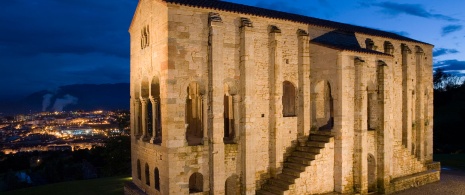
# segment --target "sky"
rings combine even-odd
[[[128,31],[138,0],[1,0],[0,8],[0,98],[20,97],[39,90],[53,90],[60,86],[74,84],[96,84],[129,82],[129,35]],[[231,2],[309,16],[388,31],[435,45],[434,54],[434,65],[454,74],[465,76],[465,11],[465,0],[393,0],[389,1],[383,0],[224,0]]]

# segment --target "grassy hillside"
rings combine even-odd
[[[6,192],[2,192],[2,195],[48,195],[55,194],[78,195],[123,195],[123,183],[132,179],[131,177],[127,176],[119,176],[117,177],[113,177],[85,180],[58,183],[47,185],[16,190]]]

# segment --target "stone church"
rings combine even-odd
[[[129,32],[131,41],[130,81],[132,182],[125,184],[125,194],[213,194],[217,195],[256,194],[316,194],[332,192],[365,194],[375,192],[387,194],[440,180],[440,164],[433,161],[433,118],[432,45],[389,32],[288,13],[214,0],[139,0]]]

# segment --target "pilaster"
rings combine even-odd
[[[211,95],[209,103],[212,114],[210,119],[212,126],[210,129],[211,141],[211,149],[212,151],[210,167],[212,175],[210,180],[211,186],[211,191],[214,194],[224,194],[225,188],[224,146],[223,140],[224,134],[224,120],[223,116],[224,112],[224,93],[223,78],[224,80],[223,45],[224,29],[222,20],[219,14],[210,12],[209,17],[210,30],[209,39],[210,56],[209,61],[209,94]]]
[[[300,29],[297,31],[298,41],[298,70],[299,76],[298,97],[298,137],[301,141],[305,141],[304,139],[309,136],[310,130],[311,113],[310,112],[310,101],[311,97],[310,86],[310,63],[309,40],[309,34],[305,31]]]
[[[242,148],[241,152],[243,156],[242,170],[243,184],[243,194],[255,194],[255,166],[256,160],[255,156],[256,138],[253,136],[254,134],[252,127],[254,118],[253,114],[254,78],[255,67],[254,54],[254,35],[252,22],[247,18],[241,18],[240,35],[241,40],[240,47],[241,47],[240,54],[240,76],[241,90],[240,90],[242,99],[240,120],[241,122],[241,142]]]

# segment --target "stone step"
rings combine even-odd
[[[321,149],[323,148],[311,146],[297,146],[296,148],[296,152],[297,151],[309,152],[319,154]]]
[[[291,175],[280,173],[282,174],[277,175],[277,178],[284,181],[291,183],[295,183],[295,179],[299,178],[298,177]]]
[[[303,158],[301,157],[291,156],[289,157],[288,158],[288,162],[298,163],[306,165],[311,165],[311,161],[315,160],[313,159]]]
[[[276,195],[280,193],[275,193],[277,194],[270,192],[269,192],[265,190],[261,189],[261,190],[256,191],[256,195]]]
[[[326,143],[328,142],[320,141],[308,141],[304,143],[304,146],[315,147],[320,148],[324,148]]]
[[[285,164],[284,162],[284,167],[287,168],[295,169],[296,170],[305,171],[305,170],[308,165],[300,164],[301,163],[296,163],[286,162]]]
[[[291,156],[306,158],[311,159],[315,159],[315,158],[317,154],[308,152],[297,151],[293,151],[291,154]]]
[[[293,185],[293,183],[287,182],[287,181],[276,178],[272,178],[268,181],[267,185],[274,185],[286,190],[290,189],[291,185]]]
[[[328,143],[330,139],[331,138],[333,137],[326,135],[321,135],[315,134],[317,135],[310,135],[310,141],[318,141]]]
[[[284,189],[278,186],[270,185],[263,185],[262,189],[269,192],[274,193],[272,194],[283,195],[285,190],[286,192],[287,190],[288,189]]]
[[[302,172],[302,171],[294,169],[288,168],[283,168],[282,173],[285,174],[291,175],[296,177],[300,177],[300,175]]]
[[[310,136],[315,135],[321,135],[332,136],[330,137],[334,136],[334,133],[331,131],[311,131],[310,134]]]

